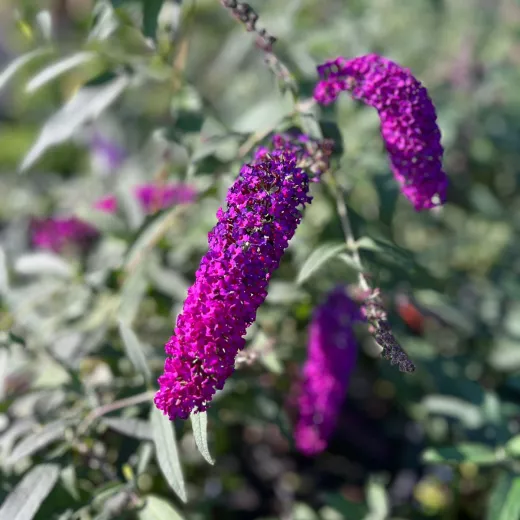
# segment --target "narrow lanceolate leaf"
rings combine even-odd
[[[130,80],[125,76],[121,76],[100,86],[83,87],[56,113],[45,123],[37,139],[20,166],[21,171],[25,170],[34,164],[46,150],[69,139],[87,121],[95,119],[109,107],[123,92],[128,85]]]
[[[0,90],[4,87],[18,71],[31,61],[36,58],[49,53],[53,50],[47,47],[45,48],[40,48],[25,54],[12,61],[0,74]]]
[[[386,520],[389,516],[389,512],[390,508],[387,493],[384,485],[377,478],[373,477],[369,482],[367,488],[367,502],[370,512],[370,519],[375,520]]]
[[[307,280],[323,266],[327,262],[342,252],[346,250],[346,244],[342,243],[341,244],[335,243],[328,243],[324,244],[314,251],[311,254],[303,264],[298,275],[297,283],[301,284]]]
[[[97,54],[93,52],[82,51],[66,58],[53,63],[47,66],[30,80],[26,86],[26,90],[28,93],[32,93],[57,77],[66,72],[72,69],[89,62],[97,58]]]
[[[29,253],[21,256],[15,261],[14,270],[20,274],[30,276],[32,275],[39,276],[45,275],[63,278],[71,278],[73,274],[73,267],[58,255],[50,252],[37,252],[35,253]]]
[[[146,503],[143,509],[139,510],[138,516],[139,520],[184,520],[184,518],[172,505],[162,498],[152,495],[146,496]]]
[[[488,446],[481,444],[468,442],[459,444],[454,446],[433,448],[429,448],[422,454],[423,462],[431,463],[458,464],[464,462],[471,462],[477,465],[490,465],[496,463],[496,457],[495,450]]]
[[[508,472],[502,473],[494,486],[490,495],[487,513],[486,520],[513,520],[520,519],[520,475]]]
[[[5,297],[9,291],[9,279],[7,267],[7,263],[6,256],[4,250],[0,246],[0,295]]]
[[[120,320],[119,323],[119,329],[127,355],[137,371],[143,374],[147,381],[151,380],[151,373],[146,361],[140,342],[136,335],[133,331],[124,321]]]
[[[11,493],[7,497],[0,508],[0,520],[31,520],[36,514],[42,503],[54,487],[59,476],[59,466],[54,464],[43,464],[35,467],[27,473]]]
[[[157,408],[153,407],[151,413],[151,420],[157,461],[162,472],[168,483],[175,493],[180,497],[182,501],[186,502],[187,498],[184,479],[178,453],[173,425],[166,416],[163,415]]]
[[[7,466],[14,464],[23,458],[33,454],[55,441],[62,438],[68,425],[68,422],[61,419],[47,424],[25,437],[15,446],[13,450],[7,458],[5,462]]]
[[[134,418],[126,418],[110,417],[103,419],[103,423],[107,425],[111,429],[128,436],[131,437],[142,440],[152,440],[152,431],[150,423],[146,421]]]
[[[208,447],[207,430],[207,412],[201,412],[199,413],[192,413],[190,416],[192,425],[193,433],[197,447],[199,451],[204,458],[208,463],[213,465],[215,461],[214,460],[211,455]]]

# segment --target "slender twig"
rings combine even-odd
[[[345,192],[343,188],[337,181],[331,169],[330,176],[336,201],[337,209],[347,246],[351,253],[351,257],[358,271],[358,283],[363,295],[363,306],[367,319],[373,326],[369,329],[375,340],[382,347],[382,356],[393,364],[397,364],[402,372],[411,372],[415,371],[415,366],[393,335],[381,300],[379,290],[371,288],[366,276],[351,225],[345,200]]]
[[[151,400],[156,392],[153,391],[149,391],[106,404],[95,409],[87,415],[85,419],[80,423],[77,429],[78,436],[85,433],[93,422],[100,417],[106,414],[119,409],[144,403]]]
[[[330,174],[334,188],[334,192],[336,200],[337,209],[341,225],[345,238],[347,246],[350,251],[355,264],[358,269],[358,280],[360,288],[364,291],[369,291],[370,287],[363,271],[364,271],[362,261],[358,249],[348,214],[348,210],[345,201],[345,190],[337,181],[332,170]]]

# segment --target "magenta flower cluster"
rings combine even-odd
[[[318,72],[321,79],[315,88],[314,97],[320,104],[328,104],[336,100],[340,92],[349,90],[354,98],[377,109],[381,122],[381,131],[389,156],[392,171],[404,194],[412,203],[416,210],[428,209],[444,203],[446,198],[447,177],[442,168],[443,148],[441,144],[441,134],[436,122],[436,111],[427,91],[409,70],[381,56],[372,54],[348,60],[341,56],[318,67]]]
[[[298,383],[299,387],[297,402],[299,416],[294,432],[295,443],[298,450],[309,457],[324,451],[335,427],[337,417],[344,401],[349,381],[349,377],[355,365],[357,354],[356,340],[353,329],[353,323],[363,319],[356,303],[347,296],[345,288],[339,287],[329,293],[325,302],[315,310],[309,329],[308,348],[308,355],[303,369],[302,380]]]
[[[192,186],[180,183],[166,184],[168,185],[145,184],[139,185],[134,188],[134,193],[144,212],[151,213],[155,210],[168,208],[175,204],[186,203],[190,203],[194,201],[196,197],[196,191]],[[115,195],[109,195],[97,201],[94,207],[99,210],[108,213],[116,213],[118,208],[117,201]]]
[[[226,380],[234,370],[235,356],[244,346],[246,329],[254,322],[258,308],[266,298],[269,281],[302,218],[301,208],[312,200],[308,195],[309,181],[307,174],[297,166],[297,155],[279,150],[243,167],[238,178],[227,193],[227,210],[220,208],[217,214],[218,223],[208,236],[209,251],[201,260],[194,285],[189,289],[182,313],[178,317],[175,332],[165,346],[167,356],[163,374],[159,379],[160,388],[155,397],[155,405],[172,419],[186,419],[190,413],[206,410],[216,390],[222,389]]]
[[[56,218],[32,219],[30,226],[30,233],[32,245],[37,248],[50,250],[60,253],[68,247],[87,247],[97,238],[98,234],[97,230],[88,224],[74,217],[69,218]]]

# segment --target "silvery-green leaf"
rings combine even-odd
[[[151,373],[149,368],[139,340],[134,332],[125,322],[120,320],[119,323],[119,330],[127,355],[137,371],[141,373],[148,381],[151,380]]]
[[[137,314],[139,307],[147,289],[147,281],[144,275],[142,264],[132,273],[127,278],[122,288],[120,297],[121,299],[120,307],[118,313],[118,319],[126,323],[131,324],[134,320]]]
[[[0,508],[0,520],[31,520],[36,514],[42,503],[56,484],[59,476],[59,466],[55,464],[41,464],[31,469],[22,479],[14,489],[7,497]]]
[[[200,412],[198,413],[192,413],[190,416],[193,432],[194,438],[198,449],[201,454],[208,463],[213,465],[215,462],[210,453],[208,445],[207,432],[207,412]]]
[[[95,24],[88,37],[87,41],[96,40],[102,41],[107,39],[116,30],[119,25],[119,22],[116,16],[113,8],[110,2],[97,2],[95,5],[92,13],[96,20]]]
[[[40,48],[25,54],[17,58],[10,63],[0,74],[0,89],[2,89],[15,74],[19,70],[35,58],[51,53],[52,49],[48,47],[43,47],[45,48]]]
[[[387,494],[384,484],[374,477],[373,476],[368,483],[366,494],[367,494],[367,502],[370,512],[369,518],[372,520],[386,520],[389,516],[390,508]]]
[[[453,446],[430,448],[425,451],[422,456],[424,462],[431,463],[457,464],[463,462],[471,462],[477,465],[488,465],[496,463],[497,459],[494,449],[483,444],[466,442]]]
[[[172,422],[158,410],[154,405],[151,412],[151,421],[153,432],[156,454],[156,458],[162,473],[170,486],[180,498],[183,502],[187,501],[186,489],[180,461],[178,453],[174,430]]]
[[[24,275],[52,275],[64,278],[71,278],[73,274],[73,268],[62,258],[58,255],[50,252],[37,252],[35,253],[29,253],[19,257],[15,262],[14,269],[17,273]]]
[[[39,28],[44,39],[48,41],[52,39],[53,26],[52,19],[52,13],[48,10],[43,10],[38,12],[36,16],[36,22]]]
[[[31,79],[26,86],[26,90],[28,93],[32,93],[60,75],[72,69],[97,58],[97,54],[93,52],[83,51],[50,64]]]
[[[488,509],[486,516],[486,520],[512,520],[520,518],[520,475],[514,474],[506,470],[500,475],[492,489],[489,499]]]
[[[304,263],[300,269],[297,279],[297,284],[301,284],[307,280],[327,262],[346,249],[346,243],[326,243],[314,250]]]
[[[64,437],[65,431],[68,425],[67,421],[61,419],[47,424],[42,427],[36,427],[35,431],[24,438],[17,444],[7,458],[5,462],[7,466],[14,464],[23,458],[33,454],[55,441]]]
[[[168,502],[164,499],[153,495],[148,495],[146,498],[146,503],[143,509],[138,512],[138,520],[184,520],[184,517]]]
[[[141,419],[133,418],[105,417],[102,422],[110,428],[118,432],[131,437],[142,440],[152,440],[152,432],[150,423]]]
[[[6,296],[9,291],[9,278],[8,274],[6,256],[3,248],[0,246],[0,295]]]
[[[99,86],[87,86],[80,89],[60,110],[50,117],[44,125],[37,139],[20,165],[20,171],[25,170],[34,164],[47,149],[63,142],[72,137],[81,126],[90,120],[94,120],[112,104],[121,95],[128,85],[130,80],[125,76],[120,76]]]

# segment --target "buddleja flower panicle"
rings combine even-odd
[[[165,346],[167,357],[163,374],[159,379],[160,388],[155,398],[155,405],[172,419],[179,418],[186,419],[192,411],[205,411],[215,392],[223,388],[225,381],[234,372],[235,357],[244,346],[246,329],[254,322],[258,308],[266,298],[269,281],[302,218],[301,208],[312,201],[308,194],[309,182],[307,174],[297,166],[298,157],[290,151],[266,153],[261,160],[243,166],[238,178],[228,191],[226,209],[220,208],[217,213],[218,223],[208,236],[209,250],[202,260],[176,325],[175,332]]]
[[[357,355],[357,345],[353,325],[357,321],[363,320],[359,307],[347,294],[345,287],[339,287],[330,292],[325,302],[315,309],[309,329],[307,359],[303,368],[302,380],[298,383],[299,387],[297,402],[298,418],[294,433],[296,446],[299,451],[309,456],[315,455],[325,450],[329,439],[332,434],[346,394],[350,375],[355,366]]]
[[[413,75],[410,71],[382,56],[371,54],[348,60],[341,57],[319,66],[318,73],[321,79],[315,88],[314,97],[321,104],[331,104],[342,91],[349,91],[353,97],[375,108],[378,112],[381,122],[381,132],[389,157],[392,171],[404,194],[412,203],[416,210],[429,209],[444,203],[446,199],[447,177],[442,168],[443,148],[441,144],[441,134],[436,121],[436,111],[426,89]]]

